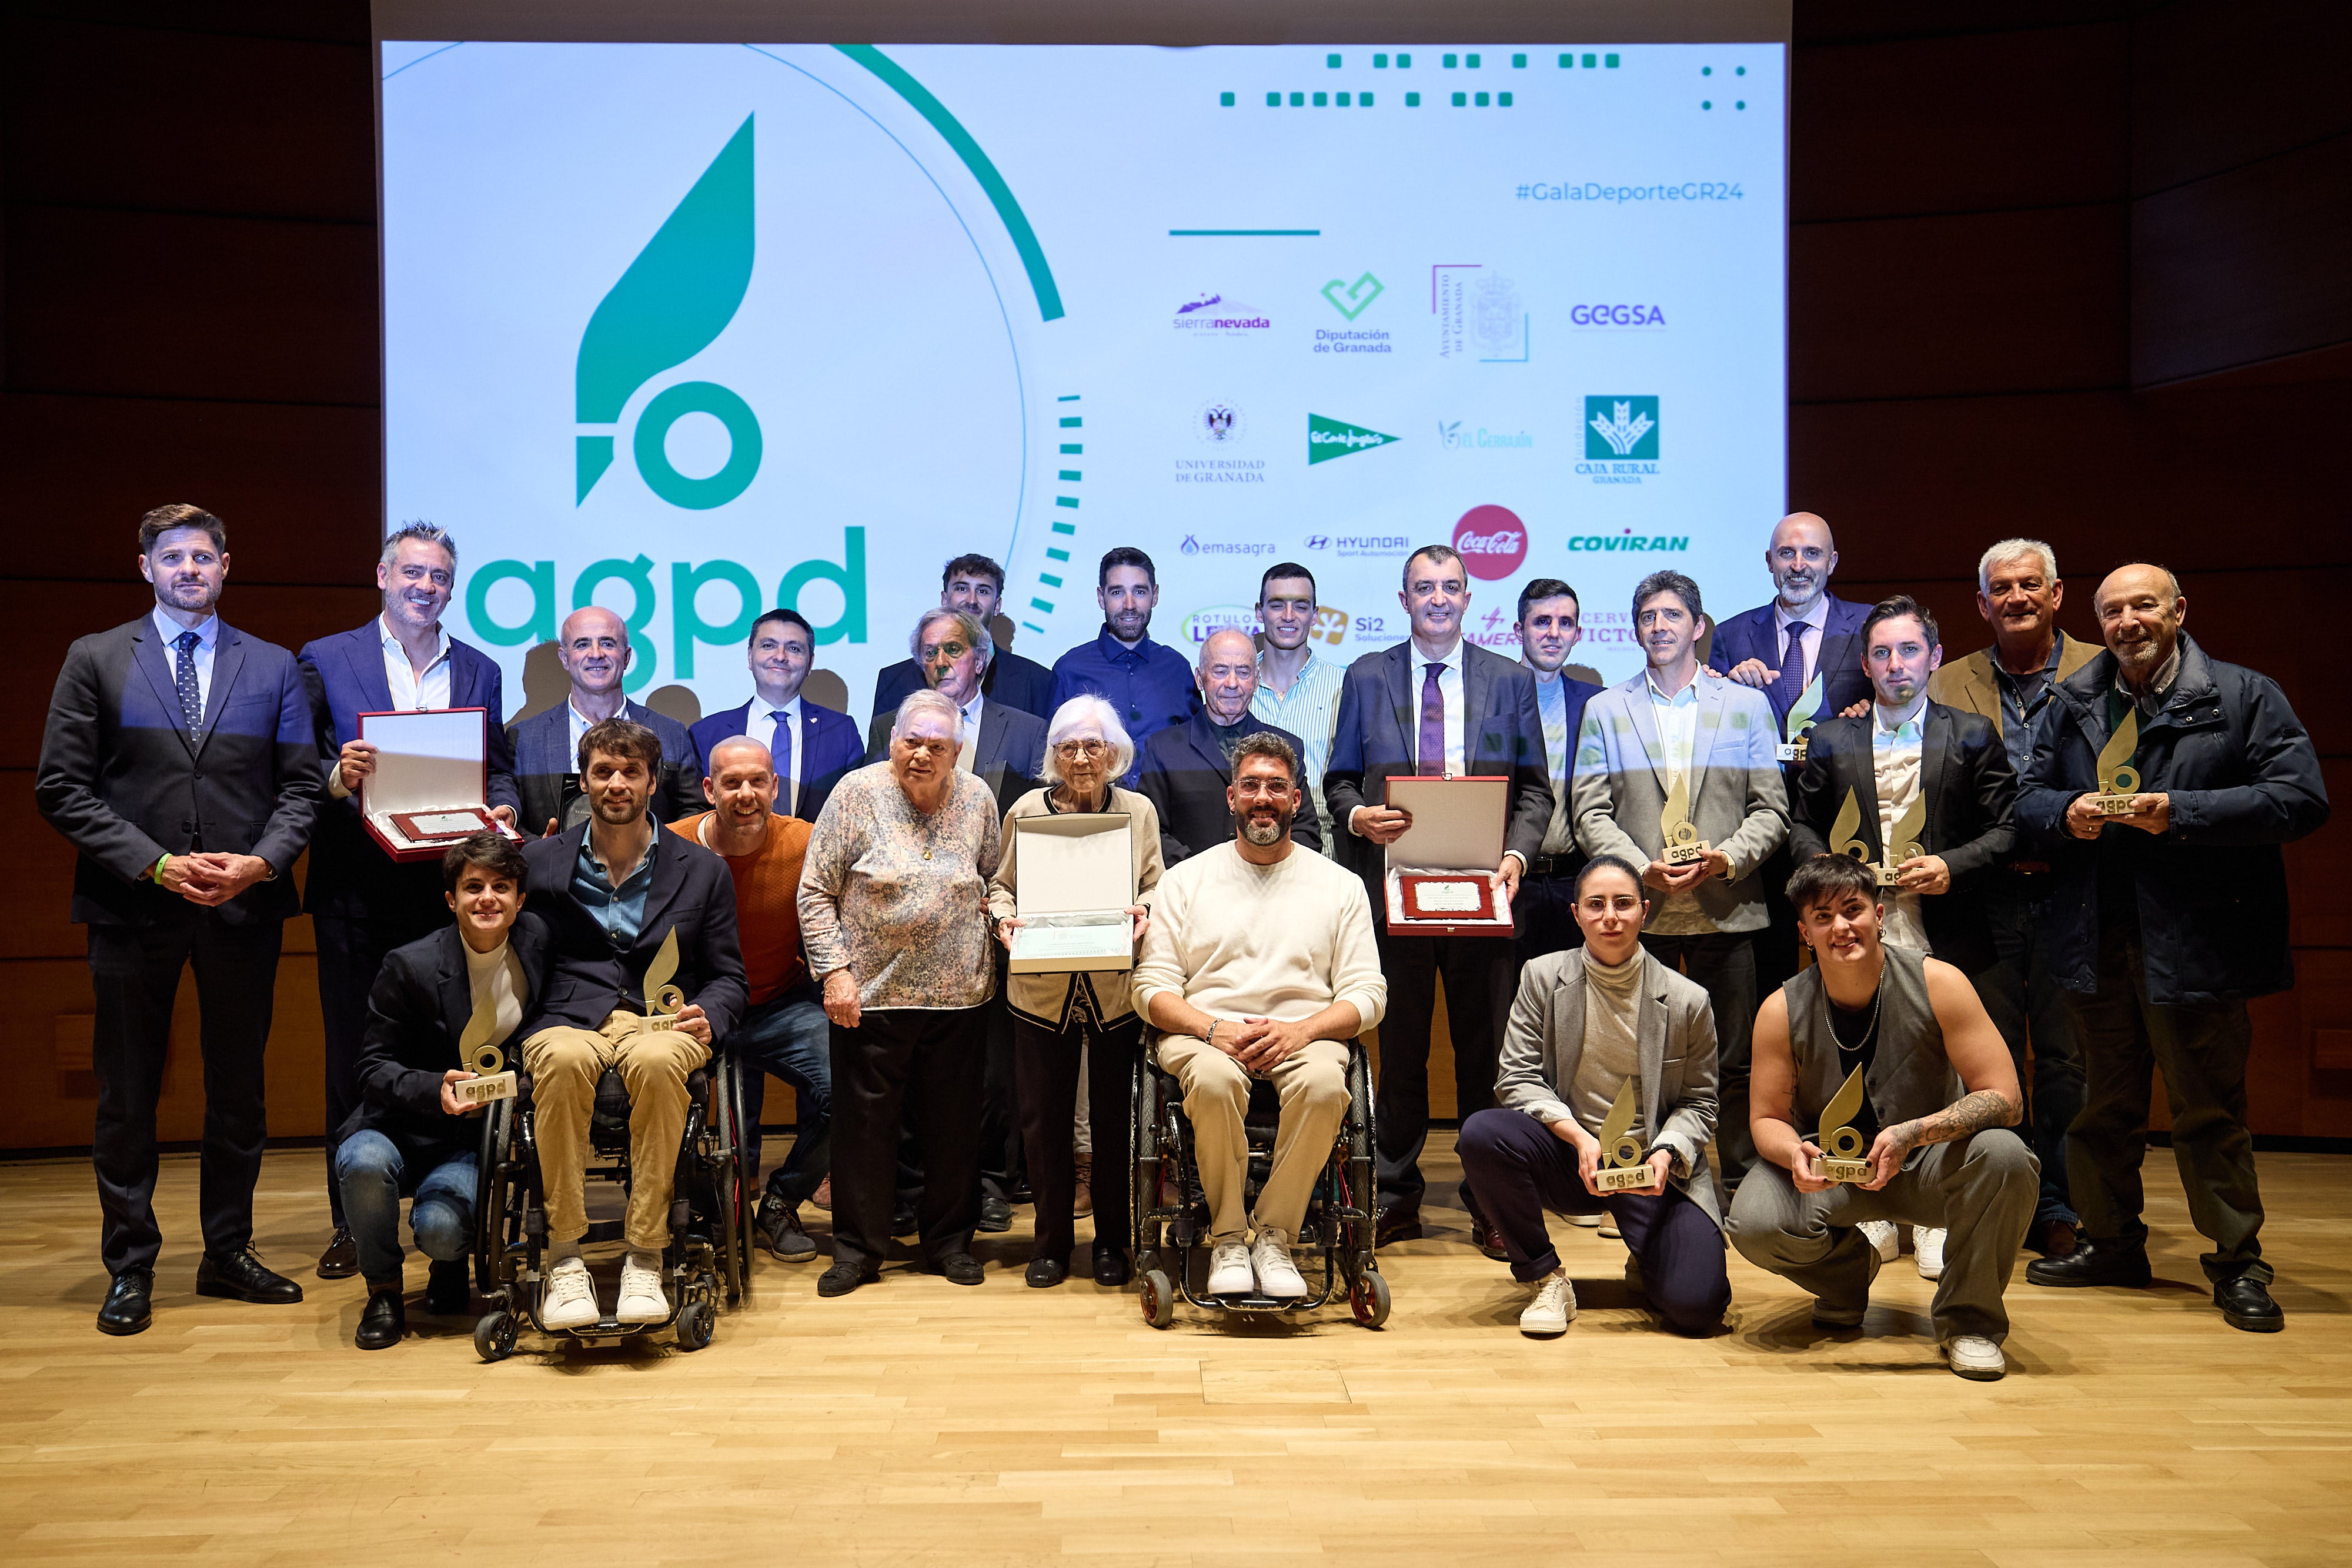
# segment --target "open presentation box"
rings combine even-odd
[[[1013,973],[1122,972],[1134,967],[1129,908],[1136,903],[1131,819],[1125,811],[1013,817],[1017,915],[1025,923],[1014,932],[1008,967]]]
[[[1385,902],[1389,934],[1513,936],[1515,927],[1507,894],[1490,879],[1503,855],[1511,782],[1507,777],[1391,777],[1385,780],[1384,805],[1411,812],[1413,825],[1385,849]]]
[[[360,714],[358,737],[378,747],[376,770],[362,781],[359,796],[361,813],[370,834],[394,861],[407,862],[439,858],[450,844],[480,831],[494,830],[517,836],[490,817],[486,804],[488,713],[481,707]]]

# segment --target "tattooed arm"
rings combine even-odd
[[[2022,1101],[2013,1060],[1967,977],[1954,967],[1931,958],[1925,965],[1930,1003],[1943,1037],[1947,1056],[1963,1083],[1963,1096],[1939,1112],[1882,1130],[1869,1155],[1874,1172],[1865,1188],[1881,1189],[1899,1170],[1911,1150],[1925,1145],[1961,1141],[1986,1128],[2012,1126],[2021,1119]]]

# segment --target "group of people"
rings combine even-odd
[[[455,539],[415,523],[384,541],[377,618],[289,654],[219,620],[229,555],[219,518],[177,505],[141,522],[152,612],[74,643],[55,688],[36,788],[43,813],[79,851],[74,900],[94,975],[105,1333],[136,1333],[152,1321],[155,1103],[179,977],[195,971],[206,1072],[199,1291],[262,1302],[301,1299],[250,1245],[272,981],[304,846],[325,1039],[331,1240],[317,1272],[367,1282],[357,1343],[388,1347],[404,1329],[399,1199],[428,1265],[427,1310],[466,1309],[478,1134],[457,1092],[468,1025],[530,1074],[551,1258],[539,1310],[551,1329],[599,1322],[582,1176],[598,1081],[616,1069],[629,1092],[633,1174],[614,1318],[656,1322],[669,1312],[660,1264],[690,1077],[720,1046],[740,1088],[751,1169],[765,1076],[795,1089],[795,1137],[759,1197],[760,1240],[787,1261],[816,1257],[802,1210],[831,1206],[830,1297],[871,1282],[896,1237],[950,1281],[982,1283],[971,1239],[1034,1203],[1031,1286],[1062,1282],[1090,1207],[1092,1278],[1128,1282],[1128,1084],[1147,1054],[1181,1084],[1209,1216],[1209,1294],[1305,1295],[1292,1248],[1347,1105],[1348,1042],[1378,1028],[1378,1240],[1422,1235],[1433,1019],[1444,992],[1471,1241],[1528,1288],[1522,1330],[1563,1333],[1577,1308],[1546,1214],[1622,1236],[1628,1281],[1676,1331],[1713,1333],[1730,1301],[1726,1247],[1811,1291],[1821,1325],[1856,1325],[1906,1226],[1952,1370],[2001,1376],[2005,1289],[2021,1247],[2038,1286],[2147,1284],[2140,1179],[2151,1070],[2160,1074],[2216,1307],[2239,1329],[2277,1329],[2244,1097],[2249,999],[2292,985],[2282,844],[2320,827],[2329,810],[2312,745],[2274,683],[2210,656],[2185,632],[2186,595],[2162,566],[2126,564],[2095,591],[2102,649],[2057,630],[2063,589],[2049,546],[2011,538],[1983,552],[1977,585],[1991,645],[1947,665],[1935,616],[1915,600],[1839,601],[1830,527],[1805,512],[1780,519],[1765,550],[1773,600],[1714,623],[1687,575],[1652,572],[1630,602],[1645,668],[1607,689],[1569,674],[1584,608],[1566,581],[1537,578],[1518,592],[1517,661],[1465,639],[1471,575],[1445,545],[1414,550],[1401,573],[1408,640],[1343,665],[1315,652],[1312,571],[1285,561],[1261,577],[1257,632],[1213,632],[1190,661],[1149,633],[1160,590],[1148,555],[1116,548],[1098,565],[1101,632],[1045,668],[994,643],[998,563],[961,555],[877,687],[868,731],[803,695],[817,639],[793,610],[766,612],[749,634],[751,701],[687,726],[627,698],[628,627],[592,606],[560,629],[566,700],[505,730],[498,666],[440,626],[458,572]],[[1132,854],[1131,971],[1013,972],[1024,819],[1122,813]],[[1396,776],[1507,779],[1495,895],[1515,935],[1427,935],[1380,919],[1389,851],[1413,825],[1385,787]],[[488,713],[485,803],[497,824],[422,864],[386,858],[358,807],[378,759],[359,715],[459,706]],[[1282,1105],[1270,1173],[1250,1204],[1244,1111],[1260,1079]],[[647,969],[667,950],[682,1005],[648,995]]]

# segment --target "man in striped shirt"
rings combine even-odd
[[[1324,798],[1321,780],[1328,763],[1346,666],[1339,661],[1318,658],[1310,646],[1318,621],[1315,581],[1307,567],[1286,560],[1264,572],[1256,608],[1265,643],[1259,656],[1259,681],[1249,709],[1254,716],[1298,737],[1305,748],[1301,764],[1326,854],[1334,840],[1331,816]]]

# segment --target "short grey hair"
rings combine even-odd
[[[936,607],[925,612],[919,618],[909,643],[910,653],[919,663],[921,644],[929,625],[943,621],[952,621],[969,645],[978,648],[982,654],[983,670],[993,662],[993,641],[984,623],[968,612],[945,607]]]
[[[899,705],[893,721],[890,733],[893,740],[902,736],[916,714],[928,711],[946,715],[952,727],[951,735],[960,747],[962,739],[963,717],[960,706],[935,689],[927,687],[910,693]]]
[[[458,559],[458,551],[454,537],[446,529],[430,522],[415,521],[404,524],[386,538],[380,557],[380,564],[388,568],[394,564],[400,546],[404,542],[413,541],[435,546],[447,552],[454,570]]]
[[[1109,747],[1111,756],[1105,776],[1113,780],[1124,776],[1134,762],[1135,746],[1110,703],[1099,696],[1086,693],[1066,701],[1055,712],[1050,723],[1041,773],[1047,785],[1057,785],[1066,782],[1058,764],[1056,747],[1081,729],[1095,729]]]
[[[1990,573],[1991,567],[2020,556],[2034,555],[2039,557],[2045,576],[2050,581],[2056,582],[2060,577],[2053,549],[2047,542],[2031,538],[2016,537],[2000,540],[1987,549],[1980,558],[1978,571],[1979,591],[1989,593]]]

